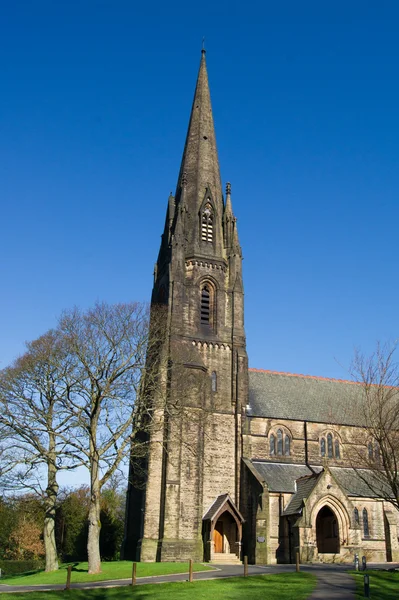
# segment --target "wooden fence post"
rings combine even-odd
[[[136,579],[137,567],[137,563],[135,562],[133,562],[132,571],[132,586],[136,585]]]
[[[192,583],[193,581],[193,561],[191,558],[189,561],[189,582]]]
[[[70,590],[71,580],[71,575],[72,567],[73,566],[69,565],[67,571],[67,577],[65,590]]]
[[[246,556],[244,556],[244,577],[247,577],[248,575],[248,557]]]

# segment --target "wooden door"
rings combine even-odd
[[[217,521],[216,525],[215,525],[213,537],[214,541],[214,552],[217,553],[223,553],[223,522],[221,521]]]

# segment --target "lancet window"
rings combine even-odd
[[[211,204],[208,201],[205,205],[201,218],[201,237],[202,241],[212,243],[213,241],[214,216],[214,212]]]
[[[210,289],[208,285],[204,285],[201,290],[201,324],[210,325],[211,307],[211,293]]]
[[[217,375],[215,371],[213,372],[212,373],[211,379],[212,385],[212,392],[216,392],[217,390]]]
[[[215,300],[215,290],[212,284],[206,281],[200,288],[200,321],[201,325],[208,326],[212,328],[214,324]]]
[[[362,515],[363,517],[363,530],[364,536],[365,538],[370,537],[368,514],[366,507],[365,509],[364,507]]]

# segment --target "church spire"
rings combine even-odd
[[[202,48],[200,65],[194,97],[176,192],[176,199],[179,203],[182,184],[182,179],[185,173],[186,180],[185,203],[193,218],[200,209],[206,194],[212,197],[216,210],[222,213],[223,207],[222,192],[214,126],[205,56],[206,51]]]

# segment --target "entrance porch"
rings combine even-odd
[[[241,552],[242,528],[243,518],[228,494],[224,494],[217,497],[204,515],[203,522],[204,560],[212,562],[217,562],[227,564],[241,564]]]

